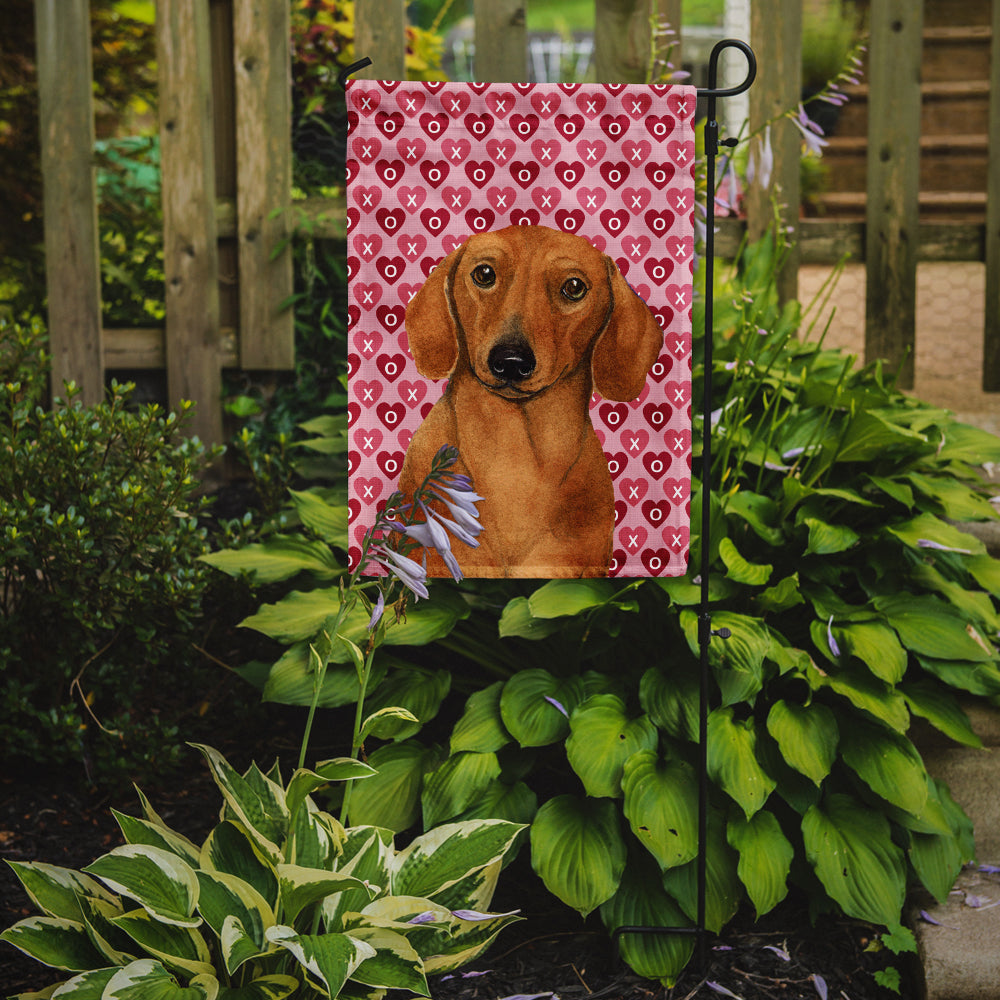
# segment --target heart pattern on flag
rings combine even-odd
[[[672,576],[686,572],[689,539],[691,415],[690,388],[694,186],[694,89],[687,87],[585,84],[478,84],[348,81],[348,204],[350,489],[351,561],[355,566],[364,530],[394,489],[409,440],[445,387],[420,376],[407,349],[404,308],[437,263],[474,233],[516,225],[543,225],[581,235],[613,260],[634,291],[646,301],[665,333],[664,346],[639,399],[627,403],[591,398],[591,419],[606,454],[616,498],[611,576]]]

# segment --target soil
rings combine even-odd
[[[706,936],[703,969],[695,958],[672,990],[634,975],[617,957],[595,914],[585,922],[546,892],[523,856],[503,873],[493,907],[499,911],[519,908],[526,919],[502,932],[492,947],[469,968],[446,978],[430,978],[434,1000],[495,1000],[518,997],[631,1000],[686,1000],[732,996],[752,1000],[830,997],[839,1000],[886,1000],[893,995],[875,984],[874,974],[892,964],[903,974],[901,996],[917,996],[909,969],[884,951],[866,950],[875,938],[872,928],[859,922],[826,917],[811,926],[803,900],[788,900],[760,922],[741,912],[720,937]],[[0,859],[35,860],[78,869],[122,842],[111,808],[139,815],[135,792],[106,795],[58,775],[8,776],[0,779]],[[198,841],[206,835],[218,816],[219,795],[200,757],[192,751],[191,766],[148,793],[154,807],[168,824]],[[63,978],[5,944],[0,944],[0,995],[40,989]],[[0,928],[33,914],[32,906],[7,865],[0,866]],[[255,746],[294,748],[291,720],[281,715],[270,720],[265,740],[257,728]],[[238,739],[219,739],[218,746],[237,765],[248,762],[253,745],[245,733]]]

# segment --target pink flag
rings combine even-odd
[[[694,184],[694,88],[662,85],[348,82],[348,163],[350,494],[352,565],[378,508],[397,488],[410,493],[428,472],[430,458],[445,443],[459,449],[458,471],[472,477],[483,527],[478,550],[457,542],[452,548],[467,577],[680,576],[687,568],[691,459],[690,386]],[[444,573],[431,559],[430,575]]]

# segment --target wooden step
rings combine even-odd
[[[986,135],[922,136],[920,140],[920,188],[929,191],[985,191],[987,186],[988,158],[988,144]],[[866,185],[868,142],[866,137],[854,136],[832,136],[824,152],[824,158],[828,164],[831,189],[835,191],[862,191]]]
[[[986,201],[985,192],[920,192],[918,201],[920,217],[925,220],[942,220],[981,223],[985,217]],[[863,191],[849,192],[829,192],[819,196],[815,199],[825,217],[864,220],[866,215],[867,197]]]
[[[921,64],[921,78],[926,83],[962,80],[988,80],[990,75],[990,51],[992,32],[990,25],[964,26],[942,26],[926,28],[923,34],[923,52]]]

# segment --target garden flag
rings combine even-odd
[[[466,576],[556,577],[681,575],[687,570],[690,485],[690,385],[696,91],[688,86],[608,84],[501,84],[351,81],[348,85],[349,442],[351,558],[355,565],[365,530],[393,491],[413,492],[443,444],[458,448],[457,471],[471,478],[483,526],[477,549],[456,542],[452,549]]]

